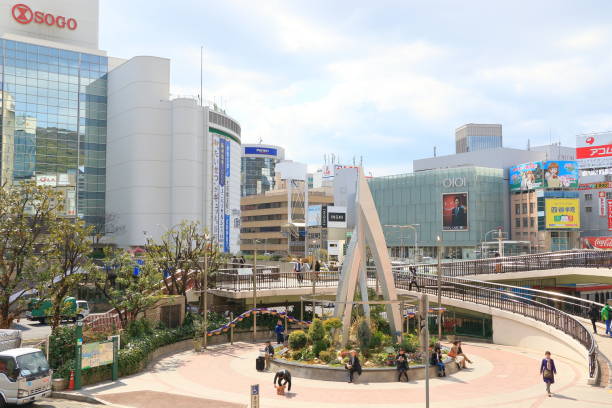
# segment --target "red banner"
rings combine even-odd
[[[608,218],[608,230],[611,231],[612,231],[612,200],[608,200],[607,202]]]
[[[576,159],[582,159],[612,156],[612,143],[607,145],[596,146],[580,147],[576,148]]]
[[[581,237],[582,243],[582,247],[590,249],[599,249],[612,250],[612,237]]]

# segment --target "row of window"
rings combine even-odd
[[[528,214],[533,214],[535,211],[535,203],[531,202],[532,203],[516,203],[515,206],[515,215]]]
[[[590,193],[586,193],[588,194],[584,194],[584,197],[585,201],[589,201],[593,200],[593,195]],[[606,199],[612,199],[612,192],[606,192]]]
[[[515,220],[515,226],[516,228],[525,227],[523,228],[529,227],[533,228],[535,225],[536,221],[536,217],[516,217]]]
[[[61,49],[31,44],[9,40],[1,40],[0,45],[5,49],[5,53],[14,50],[17,52],[25,52],[29,55],[46,55],[54,57],[58,57],[65,60],[82,61],[92,63],[94,64],[107,65],[108,61],[108,57],[89,54],[84,54],[72,51]]]

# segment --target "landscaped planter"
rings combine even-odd
[[[341,367],[333,367],[321,365],[305,364],[297,362],[280,359],[274,359],[271,363],[272,370],[288,369],[291,373],[292,377],[312,379],[317,380],[347,382],[348,371]],[[360,383],[397,382],[398,372],[394,366],[387,368],[363,368],[362,373],[355,382]],[[425,365],[417,365],[411,366],[407,373],[410,381],[425,379]],[[446,374],[449,375],[458,371],[458,365],[448,357],[444,362],[446,367]],[[429,378],[437,377],[438,372],[437,367],[429,366]]]
[[[66,389],[67,383],[65,379],[61,378],[59,379],[53,379],[52,382],[52,390],[55,391],[61,391],[65,389]]]

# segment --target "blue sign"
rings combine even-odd
[[[269,155],[276,156],[279,154],[278,153],[277,149],[273,148],[261,147],[245,147],[244,149],[244,153],[246,154],[261,155]]]
[[[251,395],[259,395],[259,384],[255,384],[257,385],[251,385]]]
[[[225,253],[229,252],[229,246],[230,248],[229,239],[230,217],[230,216],[226,214],[225,217],[224,221],[225,225],[224,242],[224,251]]]
[[[144,260],[140,259],[137,259],[136,262],[137,266],[134,267],[133,274],[134,276],[138,276],[140,271],[140,266],[144,265]]]
[[[219,141],[219,170],[218,168],[219,174],[219,185],[221,186],[225,186],[226,168],[226,153],[225,155],[226,145],[225,140],[220,138]]]
[[[225,144],[226,142],[225,153],[225,171],[226,173],[225,175],[228,179],[230,176],[230,170],[231,166],[230,159],[230,141],[226,139]]]

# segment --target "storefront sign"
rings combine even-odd
[[[243,149],[245,154],[258,155],[263,155],[276,156],[278,155],[278,151],[274,148],[260,147],[247,146]]]
[[[607,200],[608,219],[608,230],[611,231],[612,231],[612,200]]]
[[[36,175],[36,184],[39,186],[45,186],[56,187],[57,185],[57,175],[55,174],[44,174],[42,175]]]
[[[545,213],[546,229],[575,229],[580,228],[580,214],[579,199],[569,198],[547,198],[545,201]]]
[[[73,18],[67,18],[63,16],[56,16],[50,13],[38,11],[33,11],[27,4],[16,4],[12,9],[12,16],[18,23],[26,25],[32,22],[36,24],[44,24],[48,26],[55,26],[62,29],[67,28],[74,31],[77,27],[77,21]]]
[[[606,193],[604,192],[599,192],[599,216],[606,216]]]
[[[447,178],[443,179],[442,183],[443,187],[447,188],[456,187],[464,187],[467,185],[465,177],[457,177],[453,178]]]
[[[581,237],[582,244],[582,248],[591,249],[599,249],[612,250],[612,237]]]
[[[579,135],[578,134],[576,144],[576,158],[578,161],[581,169],[598,168],[607,168],[612,166],[612,132],[595,134]]]
[[[347,208],[338,206],[328,206],[327,209],[327,224],[328,228],[347,228],[347,217],[346,219]]]
[[[587,183],[579,184],[578,189],[581,190],[602,189],[612,188],[612,182],[599,182],[595,183]]]

